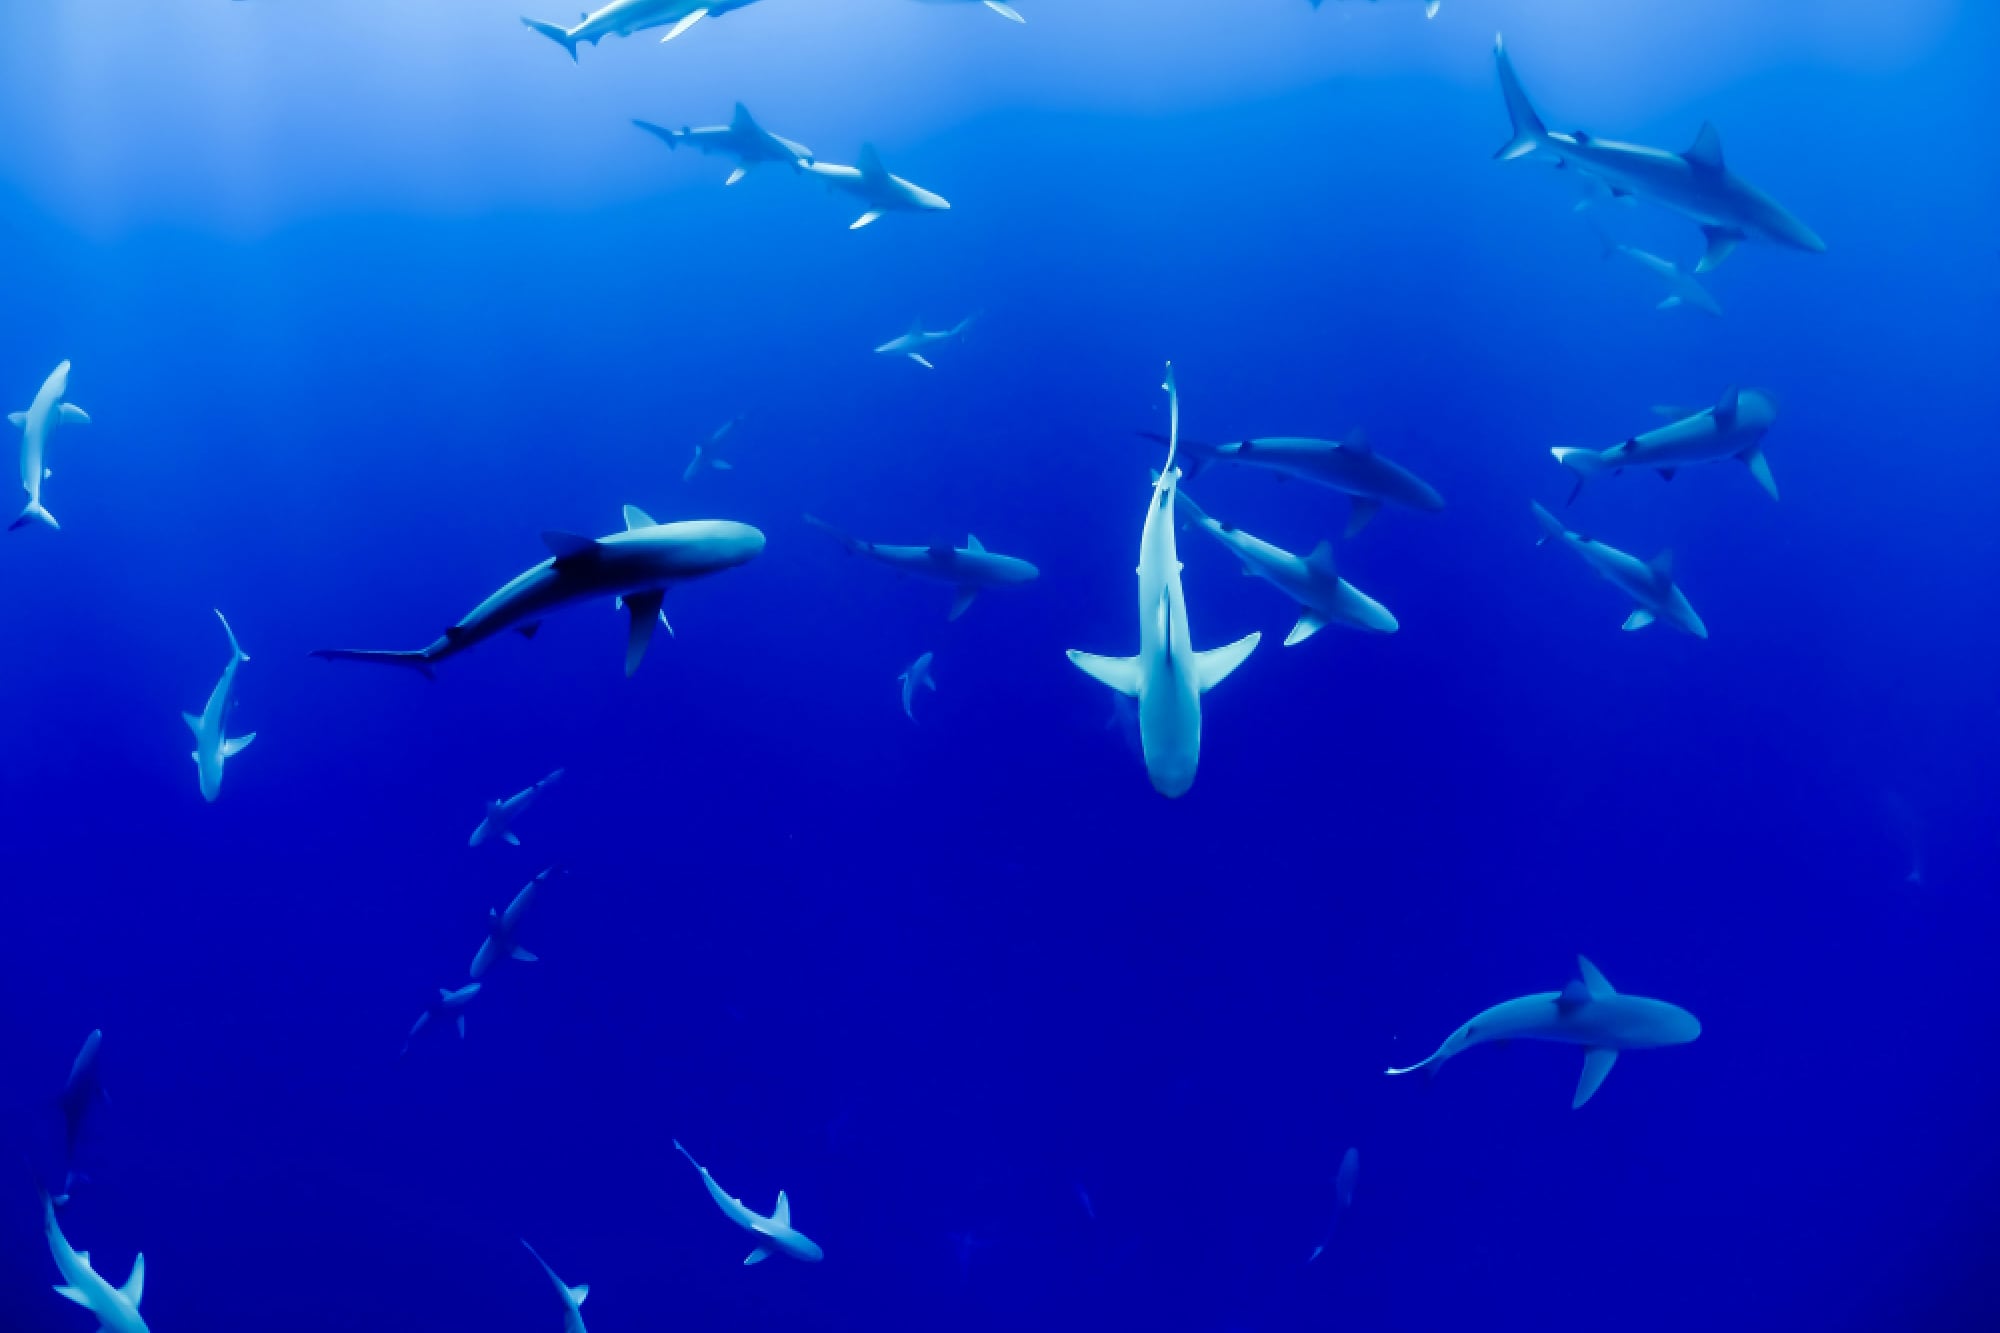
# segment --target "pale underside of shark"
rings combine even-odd
[[[1815,233],[1763,192],[1727,170],[1719,134],[1712,124],[1704,124],[1690,148],[1681,153],[1599,139],[1580,131],[1568,134],[1548,131],[1529,100],[1497,35],[1494,53],[1513,135],[1494,155],[1507,161],[1541,152],[1560,169],[1575,171],[1613,198],[1639,197],[1696,221],[1704,233],[1707,248],[1695,272],[1710,271],[1744,240],[1755,237],[1791,249],[1820,253],[1827,247]]]
[[[487,939],[481,943],[470,966],[469,977],[477,981],[504,958],[528,964],[538,961],[537,956],[518,944],[519,932],[528,909],[533,903],[537,890],[551,878],[555,871],[553,867],[543,870],[521,889],[505,909],[489,911]]]
[[[1663,1001],[1618,993],[1588,959],[1578,956],[1579,978],[1568,983],[1562,991],[1529,995],[1488,1008],[1453,1033],[1433,1054],[1414,1065],[1386,1070],[1394,1076],[1425,1068],[1433,1072],[1451,1057],[1477,1044],[1515,1039],[1557,1042],[1585,1047],[1584,1065],[1572,1102],[1573,1110],[1589,1102],[1614,1066],[1620,1052],[1686,1044],[1700,1036],[1700,1024],[1687,1010]]]
[[[763,550],[764,534],[749,525],[725,520],[700,520],[660,524],[635,506],[625,506],[626,531],[596,539],[561,531],[544,531],[542,541],[554,554],[497,590],[431,644],[419,650],[319,649],[314,657],[406,666],[430,676],[432,666],[511,629],[532,639],[546,615],[582,603],[610,597],[629,614],[625,671],[634,674],[651,640],[654,624],[663,623],[662,602],[669,587],[747,563]]]
[[[1550,450],[1557,461],[1577,475],[1569,498],[1573,503],[1588,478],[1616,474],[1627,468],[1651,469],[1671,481],[1680,467],[1734,459],[1744,463],[1757,483],[1775,500],[1779,493],[1761,442],[1775,420],[1777,404],[1762,390],[1729,388],[1713,405],[1704,408],[1668,406],[1655,407],[1655,413],[1669,419],[1669,423],[1602,450],[1562,447]]]
[[[98,1321],[101,1333],[149,1333],[140,1311],[145,1279],[144,1254],[136,1255],[129,1279],[122,1287],[113,1287],[92,1268],[89,1253],[74,1251],[58,1223],[54,1200],[43,1190],[44,1235],[64,1283],[54,1288],[57,1294],[87,1309]]]
[[[1175,497],[1181,472],[1176,466],[1179,414],[1177,390],[1169,364],[1164,387],[1169,396],[1170,425],[1167,461],[1155,480],[1141,534],[1137,569],[1138,589],[1139,653],[1122,659],[1069,649],[1068,658],[1081,670],[1117,692],[1137,699],[1142,753],[1149,778],[1156,790],[1170,799],[1185,794],[1194,783],[1199,760],[1202,724],[1201,698],[1238,668],[1259,644],[1262,634],[1254,632],[1225,647],[1204,651],[1194,649],[1182,583],[1175,531]]]
[[[1184,489],[1177,498],[1192,522],[1237,556],[1246,575],[1263,579],[1300,605],[1300,617],[1283,643],[1289,647],[1305,640],[1334,622],[1369,632],[1394,633],[1400,626],[1390,611],[1339,576],[1331,542],[1323,541],[1303,558],[1208,516]]]
[[[90,419],[84,411],[65,400],[72,363],[65,359],[45,378],[27,410],[9,413],[8,421],[21,431],[20,474],[28,502],[9,528],[18,528],[37,521],[56,530],[60,525],[41,502],[42,483],[53,473],[46,463],[49,439],[58,426],[88,424]]]
[[[760,1263],[775,1253],[806,1262],[817,1262],[823,1258],[821,1247],[791,1226],[788,1197],[784,1191],[779,1192],[773,1214],[767,1217],[756,1213],[722,1189],[709,1172],[676,1140],[673,1145],[697,1171],[712,1199],[727,1218],[757,1238],[757,1245],[744,1260],[745,1266]]]
[[[511,825],[530,809],[543,792],[562,778],[564,770],[556,769],[529,787],[511,796],[489,801],[484,816],[469,838],[468,845],[475,848],[496,837],[514,847],[521,844]]]
[[[1434,488],[1403,466],[1377,452],[1358,431],[1342,441],[1305,437],[1265,437],[1215,444],[1181,441],[1182,451],[1192,459],[1186,471],[1194,477],[1213,464],[1230,464],[1323,486],[1350,496],[1350,515],[1343,534],[1349,538],[1359,533],[1386,503],[1425,512],[1441,511],[1445,502]],[[1158,440],[1158,436],[1144,432],[1146,438]]]
[[[1721,306],[1695,275],[1673,261],[1629,245],[1612,241],[1604,236],[1603,241],[1605,257],[1620,257],[1634,266],[1651,274],[1667,286],[1667,294],[1657,303],[1656,310],[1687,308],[1718,317],[1723,313]]]
[[[1533,512],[1543,531],[1537,545],[1556,540],[1573,550],[1588,565],[1636,604],[1621,628],[1637,632],[1661,620],[1699,639],[1708,638],[1707,628],[1675,580],[1672,555],[1665,550],[1648,562],[1568,529],[1542,506],[1534,503]]]
[[[756,122],[743,103],[735,105],[732,121],[726,125],[673,129],[642,120],[633,120],[635,126],[655,136],[673,150],[684,144],[705,155],[718,155],[735,159],[736,164],[724,185],[736,185],[756,166],[768,164],[784,165],[795,170],[812,159],[811,149],[802,144],[771,133]]]
[[[907,717],[914,722],[913,701],[918,688],[927,688],[935,693],[938,687],[932,671],[934,653],[927,651],[920,655],[899,677],[902,707]]]
[[[864,145],[854,166],[815,160],[800,163],[802,169],[825,180],[831,187],[848,194],[863,204],[864,211],[850,226],[849,230],[858,230],[893,212],[927,212],[948,211],[952,205],[943,197],[886,170],[876,149],[871,145]]]
[[[201,793],[206,801],[213,802],[218,796],[226,761],[248,747],[257,738],[254,731],[232,739],[226,735],[226,727],[234,705],[234,685],[239,667],[250,659],[241,650],[226,619],[215,610],[228,638],[231,655],[201,714],[183,713],[183,719],[193,735],[195,747],[191,756],[197,765]]]
[[[660,41],[672,41],[706,18],[716,17],[747,6],[755,0],[613,0],[599,9],[583,15],[573,27],[523,17],[523,24],[564,47],[575,62],[579,44],[588,43],[594,45],[607,36],[630,36],[638,32],[665,26],[668,30]]]
[[[891,545],[859,540],[808,514],[804,521],[833,537],[847,552],[865,556],[910,575],[950,584],[957,590],[947,618],[957,620],[982,589],[1022,584],[1038,578],[1038,569],[1026,560],[988,551],[973,534],[968,536],[966,546],[958,549],[945,544],[929,546]]]
[[[936,369],[924,353],[939,345],[962,339],[975,317],[969,316],[947,330],[925,331],[920,318],[914,321],[905,333],[878,346],[873,350],[879,355],[904,357],[927,369]]]

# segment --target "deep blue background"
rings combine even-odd
[[[1992,67],[2000,18],[1975,4],[1448,3],[1428,25],[1414,3],[1033,4],[1021,29],[974,8],[769,0],[660,48],[647,36],[564,58],[497,5],[77,2],[0,47],[0,385],[18,407],[61,356],[95,425],[57,436],[46,500],[65,525],[1,543],[6,913],[0,936],[0,1145],[60,1171],[53,1096],[85,1031],[102,1025],[107,1087],[68,1234],[116,1282],[143,1248],[155,1330],[549,1329],[560,1310],[516,1236],[594,1292],[598,1333],[645,1328],[1619,1328],[1990,1329],[2000,1317],[1991,1033],[2000,622]],[[1196,533],[1182,537],[1197,645],[1263,629],[1265,646],[1211,698],[1200,783],[1184,801],[1158,799],[1065,647],[1132,651],[1132,564],[1171,356],[1192,435],[1367,432],[1447,495],[1442,516],[1388,512],[1343,552],[1344,572],[1399,614],[1402,633],[1278,646],[1293,612]],[[1489,57],[1498,26],[1549,123],[1679,148],[1713,118],[1733,164],[1828,238],[1825,257],[1746,247],[1712,278],[1726,318],[1657,314],[1645,275],[1602,262],[1559,177],[1487,158],[1507,133]],[[621,504],[759,523],[771,544],[757,563],[670,598],[678,634],[623,680],[621,618],[585,609],[452,662],[437,680],[308,660],[317,645],[416,647],[540,554],[538,529],[612,530]],[[1627,607],[1564,553],[1536,550],[1526,503],[1567,492],[1549,444],[1607,444],[1734,381],[1776,393],[1775,506],[1734,466],[1594,486],[1576,523],[1642,556],[1668,544],[1713,640],[1617,632]],[[1576,1052],[1532,1045],[1470,1053],[1432,1082],[1383,1079],[1491,1001],[1562,984],[1582,949],[1622,988],[1683,1002],[1706,1024],[1695,1047],[1629,1057],[1585,1111],[1569,1111]],[[836,161],[867,139],[955,210],[847,233],[851,209],[778,172],[723,191],[724,165],[664,152],[622,120],[716,121],[735,98]],[[805,510],[882,541],[981,540],[1044,571],[947,625],[947,593],[847,558],[798,521]],[[504,970],[469,1012],[470,1038],[395,1052],[425,997],[462,980],[486,913],[550,861],[569,867],[526,925],[540,966]],[[56,1333],[88,1322],[58,1298],[25,1173],[0,1196],[0,1329]],[[204,807],[177,713],[204,700],[227,654],[209,607],[227,611],[247,651],[238,728],[260,733]],[[676,1135],[759,1210],[783,1187],[827,1263],[756,1267],[670,1146]],[[1221,474],[1189,486],[1210,510],[1298,551],[1339,530],[1338,496]],[[522,849],[464,847],[482,804],[561,764],[570,774],[522,824]],[[934,328],[976,308],[987,316],[933,375],[868,353],[920,311]],[[1677,218],[1607,211],[1620,236],[1691,262],[1698,237]],[[693,442],[738,411],[737,472],[678,480]],[[1359,1201],[1316,1266],[1337,1161],[1360,1147]],[[901,718],[894,675],[931,648],[941,689]]]

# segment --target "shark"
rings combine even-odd
[[[1191,459],[1186,474],[1193,478],[1214,463],[1232,464],[1317,484],[1350,496],[1350,515],[1343,534],[1349,538],[1359,533],[1387,502],[1426,513],[1441,510],[1445,503],[1437,491],[1414,473],[1375,451],[1362,433],[1354,431],[1343,442],[1302,436],[1244,439],[1215,445],[1183,440],[1181,446]],[[1145,438],[1164,443],[1156,434],[1143,433]]]
[[[565,48],[573,62],[578,59],[577,47],[585,42],[594,45],[607,36],[623,37],[662,26],[668,29],[660,41],[669,42],[702,21],[744,8],[755,0],[611,0],[607,5],[581,16],[577,24],[570,27],[523,17],[523,24]]]
[[[409,1032],[401,1052],[406,1054],[417,1037],[434,1019],[441,1024],[454,1023],[461,1041],[466,1035],[465,1009],[482,989],[481,983],[474,982],[456,990],[440,988],[438,999],[418,1017]]]
[[[788,1196],[780,1190],[773,1213],[768,1217],[757,1214],[723,1190],[710,1174],[676,1138],[673,1145],[690,1163],[700,1175],[711,1197],[725,1216],[757,1238],[757,1245],[744,1260],[745,1266],[760,1263],[775,1253],[805,1262],[818,1262],[824,1257],[821,1247],[791,1226]]]
[[[925,212],[948,211],[952,205],[943,197],[886,170],[873,144],[863,146],[855,166],[813,160],[799,163],[801,169],[827,181],[831,187],[853,196],[863,204],[864,212],[850,225],[849,230],[860,230],[892,212]]]
[[[1329,1224],[1325,1239],[1313,1249],[1306,1262],[1311,1264],[1324,1253],[1342,1216],[1352,1207],[1358,1175],[1358,1149],[1351,1147],[1343,1154],[1335,1179],[1335,1214]]]
[[[1018,24],[1025,24],[1026,20],[1017,10],[1003,0],[923,0],[927,4],[979,4],[999,15]]]
[[[98,1064],[102,1040],[102,1029],[94,1029],[87,1036],[77,1054],[58,1098],[58,1107],[64,1120],[66,1176],[63,1193],[55,1197],[56,1207],[66,1206],[76,1183],[82,1178],[76,1167],[77,1154],[90,1113],[100,1104],[109,1101],[101,1082]]]
[[[55,1201],[43,1189],[40,1195],[44,1213],[44,1234],[64,1284],[54,1288],[57,1294],[89,1310],[99,1323],[99,1333],[150,1333],[140,1311],[145,1279],[144,1254],[136,1255],[129,1278],[122,1287],[113,1287],[91,1267],[89,1253],[74,1250],[64,1235],[57,1217]]]
[[[900,683],[902,708],[908,718],[914,722],[913,701],[918,688],[923,687],[935,692],[938,687],[931,669],[935,654],[926,650],[898,678]]]
[[[564,1333],[588,1333],[580,1310],[590,1292],[589,1284],[581,1284],[575,1287],[568,1286],[524,1238],[522,1244],[545,1272],[555,1287],[564,1306]]]
[[[1720,304],[1696,276],[1676,262],[1600,235],[1604,258],[1618,257],[1651,274],[1665,283],[1668,291],[1655,308],[1662,311],[1683,308],[1694,309],[1711,316],[1720,317],[1723,312]]]
[[[1744,240],[1753,238],[1803,252],[1824,253],[1826,246],[1819,236],[1770,197],[1728,169],[1719,132],[1712,123],[1704,123],[1690,148],[1680,153],[1597,138],[1582,131],[1567,133],[1549,131],[1531,104],[1499,35],[1493,47],[1503,94],[1512,125],[1511,137],[1494,155],[1501,160],[1513,160],[1538,152],[1599,185],[1614,198],[1640,197],[1694,221],[1703,231],[1707,248],[1695,271],[1702,274],[1715,268]]]
[[[1300,605],[1300,616],[1283,643],[1288,648],[1310,637],[1332,622],[1371,632],[1395,633],[1400,625],[1391,611],[1339,577],[1331,543],[1323,540],[1303,558],[1208,516],[1183,488],[1177,499],[1191,521],[1238,557],[1246,576],[1264,579]]]
[[[804,521],[834,538],[850,554],[863,555],[908,574],[950,584],[957,590],[947,618],[954,621],[964,614],[982,589],[1027,583],[1038,578],[1038,569],[1026,560],[988,551],[974,535],[969,535],[965,546],[957,549],[945,543],[931,546],[890,545],[859,540],[808,514]]]
[[[795,169],[812,158],[811,150],[804,145],[771,133],[756,122],[742,102],[737,102],[728,125],[672,129],[639,119],[632,121],[635,126],[655,136],[673,150],[684,144],[705,155],[734,157],[736,164],[724,184],[731,187],[743,180],[752,168],[765,164],[781,164]]]
[[[530,964],[539,961],[535,955],[518,944],[517,939],[523,919],[539,888],[550,880],[555,872],[552,866],[540,872],[521,889],[505,909],[489,909],[488,936],[479,947],[469,969],[469,977],[475,981],[481,978],[504,958]]]
[[[226,736],[227,723],[234,706],[234,687],[239,666],[250,659],[242,651],[226,619],[218,609],[215,613],[221,622],[228,640],[231,654],[201,714],[183,713],[183,719],[193,735],[195,747],[191,755],[197,766],[201,793],[206,801],[213,802],[218,796],[226,761],[248,747],[256,738],[255,731],[233,738]]]
[[[934,365],[924,354],[930,348],[962,339],[977,316],[968,316],[949,329],[937,331],[926,331],[920,318],[913,321],[905,333],[878,346],[873,350],[879,355],[904,357],[927,369],[935,369]]]
[[[1198,766],[1201,736],[1201,697],[1233,673],[1258,646],[1262,634],[1256,631],[1224,647],[1205,651],[1194,650],[1175,537],[1175,499],[1181,472],[1175,465],[1179,433],[1179,401],[1171,362],[1163,386],[1169,397],[1170,425],[1166,463],[1156,476],[1141,533],[1137,571],[1138,589],[1139,653],[1119,659],[1070,649],[1066,656],[1082,671],[1122,695],[1137,698],[1142,755],[1151,784],[1163,797],[1178,798],[1192,787]]]
[[[22,485],[29,498],[21,513],[9,526],[16,529],[37,520],[54,530],[61,526],[41,502],[42,483],[52,474],[45,461],[49,439],[57,426],[89,424],[90,418],[82,409],[65,400],[72,362],[64,360],[46,377],[27,410],[10,413],[7,419],[22,432],[20,459]]]
[[[693,456],[684,471],[682,481],[691,481],[704,470],[733,471],[733,461],[720,455],[720,448],[745,418],[740,414],[725,422],[713,432],[707,441],[697,444]]]
[[[1434,19],[1439,11],[1441,4],[1441,0],[1422,0],[1422,6],[1426,19]],[[1321,7],[1323,0],[1309,0],[1315,10]]]
[[[1730,387],[1709,407],[1660,406],[1653,410],[1670,422],[1602,450],[1567,447],[1552,448],[1553,457],[1577,476],[1569,498],[1573,503],[1588,478],[1615,474],[1627,468],[1650,468],[1670,482],[1680,467],[1732,459],[1744,462],[1754,480],[1776,501],[1778,490],[1761,442],[1776,419],[1776,405],[1768,392]]]
[[[429,677],[435,665],[511,629],[532,640],[546,615],[588,601],[611,597],[630,617],[624,673],[635,674],[650,641],[655,623],[661,621],[664,595],[670,587],[743,565],[762,553],[764,533],[749,525],[722,519],[658,523],[637,506],[624,507],[625,530],[598,539],[553,529],[542,533],[542,542],[553,554],[498,589],[426,647],[414,650],[318,649],[312,655],[323,659],[371,662],[412,668]]]
[[[1541,505],[1533,504],[1533,512],[1543,531],[1536,545],[1555,539],[1572,548],[1587,564],[1636,604],[1621,627],[1627,631],[1638,631],[1661,620],[1701,640],[1709,637],[1706,627],[1675,580],[1671,551],[1663,551],[1648,562],[1567,529]]]
[[[1584,1047],[1584,1066],[1573,1097],[1572,1109],[1580,1108],[1593,1098],[1623,1051],[1659,1048],[1692,1043],[1701,1033],[1700,1023],[1690,1012],[1670,1002],[1618,993],[1587,957],[1577,957],[1579,975],[1558,992],[1532,994],[1498,1004],[1482,1012],[1452,1033],[1433,1054],[1411,1066],[1386,1070],[1392,1076],[1425,1069],[1433,1072],[1451,1057],[1477,1044],[1518,1039],[1558,1042]]]
[[[562,777],[565,770],[559,768],[513,796],[488,801],[484,816],[470,836],[468,846],[475,848],[496,837],[512,846],[520,846],[520,840],[511,825],[530,809],[542,793]]]

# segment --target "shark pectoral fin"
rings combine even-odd
[[[708,16],[710,11],[704,7],[692,11],[672,26],[660,40],[664,44],[681,35]]]
[[[89,1299],[83,1292],[74,1287],[63,1285],[54,1287],[56,1294],[87,1308],[89,1304]]]
[[[1261,640],[1261,632],[1254,632],[1233,643],[1223,647],[1196,654],[1195,669],[1198,689],[1204,694],[1225,679],[1245,661]]]
[[[907,354],[909,359],[926,369],[935,369],[933,363],[919,353],[912,352]]]
[[[516,946],[512,951],[511,956],[513,960],[525,963],[534,963],[539,961],[536,955],[522,947]]]
[[[1002,0],[984,0],[985,6],[994,12],[1017,23],[1025,24],[1025,18]]]
[[[202,727],[202,720],[200,716],[183,711],[182,718],[192,733],[199,737]]]
[[[517,847],[521,845],[519,837],[511,830],[507,830],[502,832],[500,836],[508,845]]]
[[[1754,479],[1775,501],[1780,497],[1767,458],[1763,453],[1760,445],[1753,445],[1738,455],[1739,459],[1745,463]]]
[[[658,590],[627,595],[622,601],[630,619],[625,666],[625,671],[628,677],[635,673],[649,645],[655,625],[661,618],[664,593]]]
[[[1301,614],[1295,625],[1284,641],[1284,646],[1289,647],[1301,642],[1315,634],[1326,625],[1327,621],[1315,611],[1306,608]]]
[[[1704,226],[1702,230],[1707,241],[1706,249],[1695,270],[1697,274],[1709,272],[1725,260],[1745,237],[1743,232],[1729,227]]]
[[[858,230],[867,226],[880,219],[883,215],[880,210],[869,210],[850,224],[849,230]]]
[[[744,1261],[745,1266],[753,1265],[761,1262],[768,1258],[772,1252],[768,1247],[760,1245],[747,1256]]]
[[[226,739],[222,748],[222,757],[226,759],[231,758],[245,749],[256,739],[256,733],[252,732],[239,737]]]
[[[1683,304],[1683,298],[1677,294],[1666,296],[1657,304],[1656,309],[1663,310],[1668,310],[1676,308]]]
[[[126,1284],[119,1291],[136,1309],[141,1303],[144,1288],[145,1274],[145,1262],[143,1253],[135,1256],[133,1268]]]
[[[958,589],[948,615],[948,620],[954,621],[962,616],[976,598],[978,591],[977,586],[965,585]]]
[[[16,411],[8,414],[7,420],[18,429],[25,429],[27,415],[25,411]],[[69,1290],[63,1288],[57,1290]]]
[[[1635,631],[1643,629],[1655,623],[1655,617],[1652,612],[1642,607],[1638,607],[1631,612],[1623,623],[1622,628],[1627,631]]]
[[[83,425],[90,424],[90,418],[84,410],[71,403],[65,402],[60,404],[57,410],[57,418],[62,424],[77,425]]]
[[[1618,1055],[1617,1049],[1606,1047],[1594,1047],[1586,1049],[1583,1068],[1572,1103],[1573,1110],[1579,1108],[1591,1099],[1615,1065]]]
[[[1359,533],[1369,522],[1381,508],[1381,500],[1362,497],[1354,497],[1351,503],[1350,512],[1344,535],[1350,539]]]
[[[725,186],[732,186],[743,180],[748,173],[746,168],[742,166],[737,166],[724,181]]]
[[[1069,649],[1067,655],[1070,661],[1081,670],[1120,694],[1129,697],[1136,697],[1140,687],[1139,659],[1135,657],[1121,658],[1110,657]]]
[[[715,459],[708,465],[714,469],[721,471],[729,471],[733,470],[733,465],[729,460],[723,459]]]

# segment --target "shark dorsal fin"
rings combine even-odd
[[[545,530],[541,535],[541,539],[559,563],[589,556],[595,552],[597,544],[593,538],[559,530]]]
[[[143,1253],[135,1256],[134,1264],[127,1282],[119,1291],[136,1310],[140,1305],[143,1297],[145,1279],[145,1262]]]
[[[1359,455],[1367,455],[1372,453],[1372,445],[1364,432],[1357,428],[1351,431],[1341,443],[1342,448]]]
[[[976,553],[984,553],[985,549],[976,536],[972,534],[968,533],[966,548],[969,552]]]
[[[790,1226],[789,1204],[787,1194],[781,1190],[778,1196],[772,1217],[773,1222],[781,1226]]]
[[[1682,156],[1699,172],[1720,174],[1725,170],[1723,151],[1719,133],[1712,123],[1704,122],[1694,142]]]
[[[590,1288],[587,1283],[568,1288],[569,1295],[573,1304],[580,1308],[585,1302],[590,1292]]]
[[[1674,558],[1671,549],[1664,549],[1647,562],[1648,567],[1664,580],[1671,581],[1674,573]]]
[[[1577,960],[1580,980],[1590,998],[1596,1000],[1610,998],[1618,993],[1587,957],[1579,955]]]
[[[1573,979],[1564,985],[1556,1001],[1559,1012],[1570,1013],[1588,1003],[1591,998],[1587,987],[1582,980]]]
[[[1732,385],[1723,392],[1714,408],[1714,414],[1718,423],[1726,425],[1732,423],[1740,408],[1740,390]]]
[[[1337,566],[1332,543],[1328,540],[1322,539],[1305,558],[1305,563],[1314,569],[1333,575],[1337,573]]]
[[[856,168],[864,178],[885,178],[888,174],[874,145],[871,143],[863,145],[857,158]]]
[[[924,328],[921,316],[914,317],[905,335],[920,335],[927,331]]]
[[[759,128],[744,104],[739,101],[735,103],[731,123],[731,128],[739,131],[748,130],[755,130]]]
[[[623,517],[627,531],[648,527],[658,526],[655,520],[643,510],[636,506],[627,505],[623,507]]]

